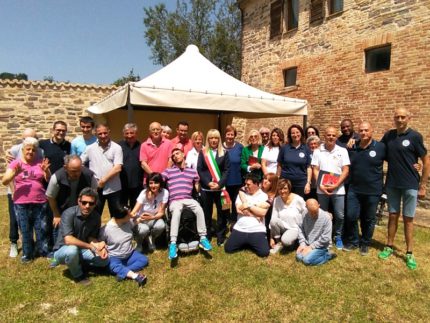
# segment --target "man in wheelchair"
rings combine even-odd
[[[198,192],[199,188],[199,177],[197,171],[191,168],[185,167],[184,154],[179,148],[174,148],[171,155],[173,166],[165,170],[162,174],[166,182],[169,193],[169,210],[171,215],[170,236],[170,241],[168,255],[169,260],[177,258],[177,241],[180,221],[182,212],[185,207],[190,210],[195,214],[197,222],[197,230],[200,237],[199,247],[206,251],[212,250],[212,246],[206,236],[206,227],[203,209],[197,201],[192,198],[193,186]]]

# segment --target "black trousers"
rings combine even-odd
[[[138,186],[140,187],[130,188],[123,188],[121,191],[121,204],[130,206],[130,209],[133,209],[136,203],[136,201],[139,195],[142,190],[142,186]]]
[[[105,203],[107,200],[110,216],[111,217],[113,216],[112,215],[115,211],[121,200],[121,191],[119,191],[105,195],[103,195],[103,189],[98,189],[98,193],[99,197],[96,207],[97,212],[102,216],[103,211]]]
[[[266,232],[261,232],[247,233],[243,232],[233,229],[231,234],[224,247],[226,253],[233,253],[241,250],[248,249],[256,253],[260,257],[267,257],[270,250],[266,234]]]
[[[221,199],[221,192],[219,191],[212,192],[201,190],[202,207],[204,212],[207,231],[208,238],[211,238],[212,234],[212,224],[213,204],[215,203],[217,211],[217,217],[216,226],[215,233],[216,231],[217,240],[220,244],[224,242],[227,229],[227,214],[222,210]]]

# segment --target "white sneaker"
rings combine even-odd
[[[274,255],[275,254],[276,254],[282,250],[283,248],[283,247],[282,243],[278,243],[270,250],[270,254]]]
[[[10,252],[9,257],[14,258],[18,256],[18,247],[16,243],[11,243],[10,250]]]

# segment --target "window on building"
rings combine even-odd
[[[293,67],[291,68],[290,68],[283,70],[284,78],[284,87],[296,86],[297,74],[297,67]]]
[[[287,30],[290,30],[298,28],[299,10],[299,0],[287,0],[286,6],[287,16],[287,21],[286,26],[287,24]]]
[[[375,48],[365,49],[365,69],[366,73],[376,72],[380,71],[389,70],[390,68],[391,48],[391,44],[380,47]]]
[[[343,11],[343,0],[330,0],[328,1],[329,7],[329,14],[334,14]]]
[[[323,0],[311,0],[310,11],[310,23],[311,23],[322,20],[324,17],[324,4]]]
[[[270,38],[272,38],[276,36],[281,35],[282,31],[282,22],[283,4],[283,0],[275,0],[277,1],[272,2],[270,8]]]

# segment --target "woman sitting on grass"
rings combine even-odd
[[[279,196],[276,197],[273,204],[272,217],[270,223],[272,237],[270,241],[271,248],[271,253],[274,254],[280,251],[284,247],[289,247],[294,245],[297,241],[299,233],[299,226],[302,224],[304,215],[306,212],[306,205],[304,199],[299,195],[292,193],[292,185],[290,181],[286,179],[282,179],[279,181],[278,188]]]
[[[271,220],[271,216],[273,207],[273,203],[278,191],[278,178],[276,174],[272,173],[268,173],[263,176],[263,180],[261,186],[261,190],[265,193],[267,194],[268,198],[267,202],[270,206],[267,212],[265,218],[265,222],[268,241],[270,238],[270,229],[269,225]]]
[[[117,281],[121,281],[127,278],[135,280],[140,287],[146,284],[147,279],[145,275],[137,273],[142,269],[148,265],[148,260],[146,256],[135,250],[134,251],[132,246],[133,234],[133,227],[140,221],[140,218],[132,218],[128,209],[123,206],[117,206],[117,208],[113,214],[111,219],[105,226],[100,229],[99,240],[105,241],[109,256],[109,267],[112,273],[116,275]]]

